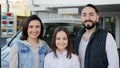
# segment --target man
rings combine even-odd
[[[99,22],[98,24],[99,16],[98,11],[94,5],[90,4],[89,4],[84,7],[83,8],[81,12],[81,20],[84,26],[84,28],[80,30],[80,33],[79,31],[78,35],[75,40],[76,50],[78,53],[80,57],[80,61],[81,67],[79,68],[119,68],[119,60],[118,56],[117,47],[115,41],[110,33],[107,31],[99,28]]]

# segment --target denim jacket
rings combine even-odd
[[[34,55],[32,51],[31,50],[29,45],[21,42],[17,42],[18,48],[18,68],[34,68]],[[38,51],[39,55],[39,68],[45,68],[43,67],[44,63],[43,65],[44,61],[44,58],[45,56],[48,52],[48,48],[49,48],[47,44],[43,41],[42,40],[43,44],[39,46],[39,53]],[[41,47],[40,48],[40,46],[41,46]]]

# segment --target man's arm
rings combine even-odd
[[[119,68],[119,58],[118,54],[117,47],[116,43],[114,39],[110,33],[107,34],[106,45],[106,50],[108,61],[108,68]]]

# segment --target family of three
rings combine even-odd
[[[95,6],[91,4],[88,4],[82,8],[81,12],[81,16],[80,16],[82,23],[84,27],[79,31],[77,36],[74,40],[74,43],[72,43],[71,38],[69,34],[70,34],[67,28],[63,26],[58,26],[54,31],[51,43],[52,48],[50,48],[48,44],[43,40],[43,25],[41,19],[36,15],[32,15],[27,18],[23,24],[22,32],[22,36],[20,38],[11,48],[9,56],[9,67],[12,68],[119,68],[119,60],[118,56],[117,47],[114,39],[112,35],[107,31],[100,28],[99,25],[98,21],[99,19],[99,15],[98,11]]]

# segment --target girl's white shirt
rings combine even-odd
[[[67,58],[66,57],[67,53],[66,49],[62,54],[57,51],[56,50],[57,56],[56,58],[54,52],[52,52],[46,55],[44,63],[44,68],[80,68],[80,65],[79,60],[77,55],[73,54],[72,55],[71,59]]]

